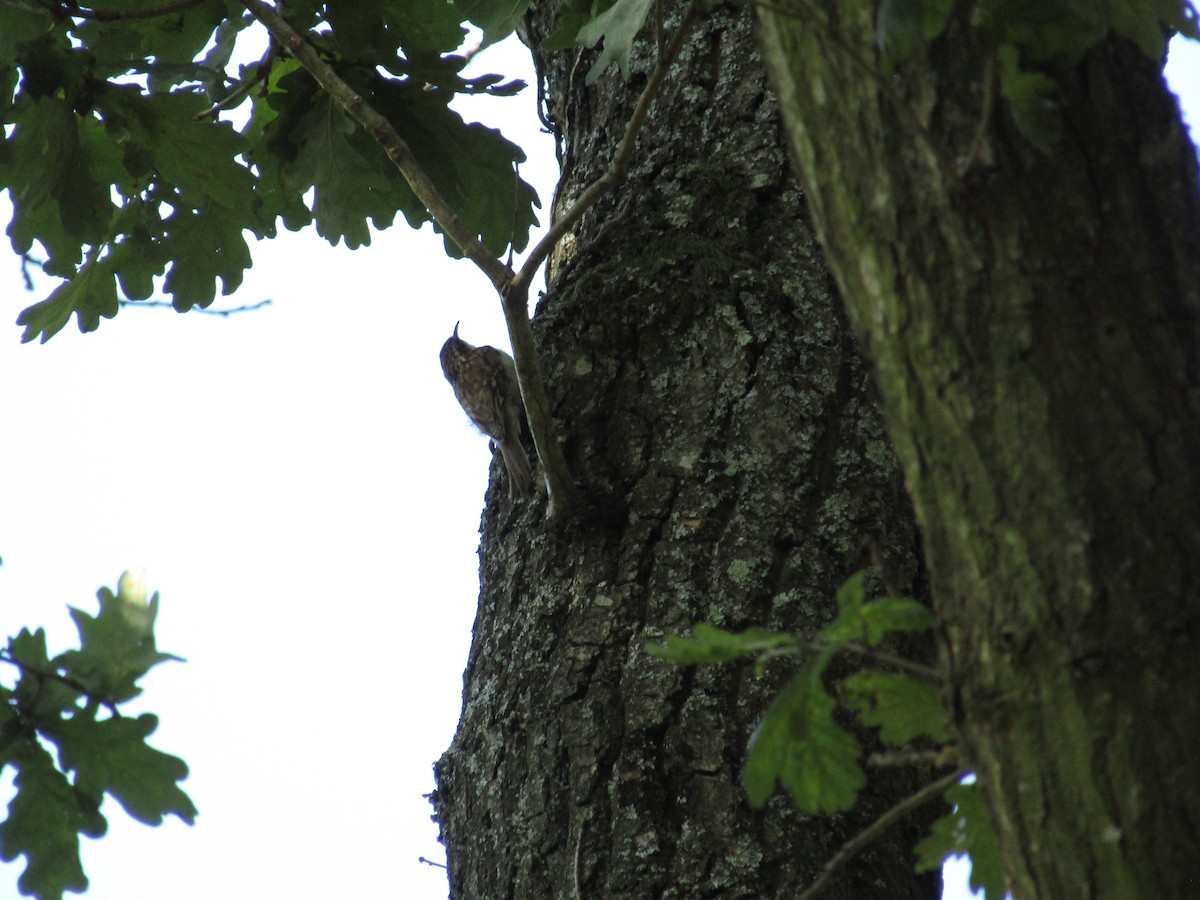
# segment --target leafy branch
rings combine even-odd
[[[511,278],[510,270],[490,253],[477,236],[462,220],[446,200],[420,164],[408,143],[402,138],[389,121],[358,94],[326,63],[313,45],[303,37],[273,8],[260,0],[242,0],[250,13],[264,25],[274,39],[314,78],[324,91],[337,101],[381,146],[438,225],[489,279],[497,291],[501,291]]]
[[[566,516],[577,503],[577,492],[553,429],[553,421],[529,321],[529,287],[537,270],[558,243],[590,207],[620,183],[627,173],[638,133],[695,17],[690,6],[673,38],[660,58],[631,116],[624,136],[607,171],[592,184],[539,242],[517,273],[490,253],[473,230],[464,223],[391,123],[346,83],[322,57],[312,42],[292,28],[277,10],[260,0],[242,0],[244,5],[335,101],[378,142],[438,226],[486,276],[500,296],[530,429],[547,484],[552,517]]]
[[[54,682],[65,687],[87,699],[89,705],[103,706],[114,716],[121,715],[116,705],[109,698],[93,694],[87,685],[63,671],[52,668],[45,668],[13,655],[11,649],[0,649],[0,662],[7,663],[20,671],[22,678],[28,678],[36,686],[33,692],[27,697],[28,702],[19,704],[19,709],[22,713],[27,706],[35,706],[41,697],[46,682]]]
[[[689,5],[670,43],[666,45],[632,113],[621,141],[607,170],[591,184],[556,222],[530,253],[513,281],[512,289],[528,291],[528,286],[537,270],[561,240],[574,226],[587,210],[624,180],[632,160],[638,133],[663,82],[696,19],[696,9]]]
[[[876,767],[908,765],[953,769],[891,808],[839,850],[801,898],[814,898],[862,850],[899,819],[942,794],[956,806],[918,847],[922,867],[933,867],[952,854],[968,852],[982,860],[980,885],[995,899],[1003,895],[1004,881],[995,862],[999,857],[986,809],[973,785],[958,784],[965,774],[957,746],[949,742],[950,716],[940,691],[945,677],[939,670],[901,657],[879,646],[893,632],[920,632],[933,627],[934,617],[926,607],[909,598],[885,597],[867,602],[863,573],[855,574],[837,591],[838,617],[811,639],[761,628],[733,632],[698,623],[689,638],[673,635],[647,647],[650,655],[680,663],[722,663],[753,654],[760,672],[767,661],[784,655],[801,658],[802,665],[768,710],[750,741],[742,782],[752,807],[762,808],[780,783],[805,813],[835,813],[852,808],[866,782],[858,739],[834,720],[838,702],[824,685],[831,661],[844,651],[887,668],[860,670],[844,678],[837,696],[866,726],[879,729],[880,741],[897,750],[869,755],[867,764]]]
[[[222,111],[236,107],[255,87],[264,83],[270,76],[272,65],[279,52],[279,46],[275,41],[271,41],[265,54],[255,66],[252,74],[246,76],[222,98],[214,102],[212,106],[194,116],[196,120],[217,117]]]
[[[188,775],[185,762],[151,747],[144,741],[158,727],[155,715],[122,716],[118,707],[142,693],[137,683],[152,667],[176,657],[157,651],[153,631],[159,597],[148,598],[140,581],[125,573],[119,581],[117,594],[105,588],[98,592],[100,611],[95,616],[73,608],[69,610],[79,632],[79,648],[48,657],[44,631],[24,629],[0,651],[0,660],[15,666],[19,673],[14,685],[0,685],[0,768],[13,767],[16,793],[0,826],[0,859],[11,861],[24,854],[27,865],[18,882],[21,892],[45,900],[60,900],[64,891],[81,891],[88,887],[79,856],[79,834],[100,837],[108,826],[100,810],[105,795],[113,797],[133,819],[157,826],[168,813],[190,824],[196,815],[195,806],[177,784]],[[48,744],[57,748],[56,758],[47,750]],[[97,716],[103,707],[109,715]]]
[[[13,219],[6,233],[23,259],[39,243],[45,250],[44,273],[64,280],[44,299],[21,311],[22,341],[50,339],[73,318],[86,333],[118,313],[122,300],[146,301],[159,284],[179,312],[211,306],[217,293],[235,292],[252,262],[247,236],[274,237],[280,224],[295,231],[313,222],[322,238],[352,248],[370,243],[370,224],[385,228],[400,212],[414,228],[432,218],[451,255],[465,255],[483,272],[501,299],[529,424],[548,488],[550,516],[563,516],[578,506],[577,491],[558,442],[529,321],[529,287],[536,272],[585,211],[626,177],[639,131],[697,13],[688,6],[668,40],[659,3],[654,38],[659,54],[608,170],[578,198],[517,271],[501,257],[504,247],[523,250],[537,196],[514,172],[523,152],[492,129],[464,122],[447,104],[455,93],[509,94],[519,85],[492,74],[468,79],[459,74],[474,50],[461,50],[462,13],[457,5],[429,0],[417,19],[400,7],[357,7],[352,4],[288,7],[265,0],[242,0],[240,13],[213,1],[185,0],[117,11],[67,0],[0,4],[0,66],[20,73],[32,65],[45,79],[22,77],[10,111],[0,181],[12,197]],[[561,40],[602,47],[588,81],[615,62],[623,73],[655,0],[617,0],[593,18],[584,14]],[[227,70],[239,35],[249,22],[261,23],[272,38],[264,57],[232,80]],[[490,41],[507,33],[526,6],[476,2],[469,8]],[[248,100],[253,107],[249,123],[238,130],[222,114]]]

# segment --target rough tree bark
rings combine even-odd
[[[1017,898],[1133,898],[1194,896],[1200,881],[1200,780],[1195,777],[1195,746],[1200,730],[1200,425],[1200,220],[1195,157],[1156,65],[1123,40],[1109,40],[1075,66],[1051,70],[1060,85],[1065,137],[1051,156],[1036,151],[1020,136],[1002,100],[985,116],[987,47],[963,21],[885,80],[861,63],[875,58],[870,4],[823,3],[760,10],[764,49],[830,262],[878,375],[885,409],[925,538],[937,612],[946,626],[961,736],[988,798]],[[972,155],[977,159],[960,179],[949,173]],[[836,25],[814,27],[813,6]]]
[[[644,643],[702,620],[732,629],[760,625],[811,632],[831,619],[834,591],[850,573],[867,566],[876,591],[922,592],[917,533],[854,340],[820,256],[797,185],[790,176],[777,112],[745,11],[722,10],[696,27],[647,122],[629,183],[585,217],[556,261],[534,327],[571,468],[592,506],[581,518],[552,531],[541,499],[512,504],[493,483],[482,521],[481,591],[458,734],[437,767],[436,809],[447,849],[454,898],[789,897],[805,886],[843,841],[929,776],[906,774],[868,791],[861,810],[835,819],[807,819],[780,795],[761,814],[749,809],[739,784],[746,743],[761,714],[791,669],[781,660],[759,681],[745,664],[689,669],[653,661]],[[647,32],[636,46],[630,84],[610,73],[590,88],[583,82],[593,54],[537,54],[565,155],[556,208],[578,195],[606,166],[654,58],[654,35]],[[899,827],[850,867],[828,896],[857,900],[937,897],[939,875],[915,876],[911,849],[918,826]],[[551,3],[536,4],[526,24],[533,47],[548,33]]]

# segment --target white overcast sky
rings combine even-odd
[[[95,611],[94,592],[127,569],[143,571],[162,600],[157,632],[160,649],[187,658],[149,673],[143,707],[162,716],[152,744],[187,759],[192,772],[184,786],[201,812],[193,828],[171,819],[157,829],[134,822],[108,799],[109,834],[83,843],[92,900],[323,900],[330,897],[444,899],[445,872],[417,859],[445,860],[424,796],[433,786],[431,767],[455,731],[478,586],[476,547],[490,451],[457,406],[438,365],[438,350],[459,318],[467,341],[507,346],[500,308],[485,279],[469,264],[446,259],[440,237],[399,224],[356,253],[330,247],[310,230],[252,246],[254,266],[226,307],[272,299],[268,308],[228,319],[131,308],[86,336],[71,323],[46,345],[21,345],[19,327],[0,332],[0,388],[6,432],[0,444],[0,596],[0,638],[26,626],[46,626],[52,654],[76,639],[65,606]],[[555,177],[552,141],[538,130],[531,88],[518,98],[478,101],[465,114],[501,128],[532,157],[522,172],[548,204]],[[525,50],[511,41],[480,54],[471,69],[532,79]],[[49,291],[23,293],[16,256],[0,257],[0,290],[9,319]],[[1193,44],[1173,50],[1172,84],[1195,104],[1200,97],[1200,53]],[[15,896],[21,860],[0,868],[0,896]]]

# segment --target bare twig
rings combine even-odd
[[[589,208],[624,179],[631,161],[638,133],[657,94],[695,19],[694,7],[689,6],[670,44],[659,58],[627,124],[625,133],[606,172],[592,183],[538,243],[523,263],[519,272],[502,291],[503,307],[530,428],[546,479],[551,499],[551,516],[562,515],[574,504],[575,490],[559,445],[553,434],[553,422],[537,362],[528,310],[530,284],[538,269],[553,249]]]
[[[418,862],[435,867],[446,869],[448,868],[446,864],[437,862],[426,858],[422,856],[418,856]]]
[[[537,270],[560,240],[593,204],[622,181],[630,165],[638,133],[651,105],[671,65],[679,52],[696,16],[694,7],[689,6],[672,40],[659,60],[632,114],[621,142],[607,171],[592,183],[538,243],[524,262],[511,287],[515,291],[523,291],[527,296],[528,286]]]
[[[256,303],[225,309],[217,309],[198,307],[193,307],[189,312],[225,317],[240,313],[249,312],[271,305],[272,299],[265,299]],[[118,302],[123,307],[159,308],[174,308],[172,303],[165,301],[142,301],[122,300]]]
[[[194,119],[199,121],[209,117],[215,117],[222,111],[236,105],[247,94],[256,86],[262,83],[270,74],[272,63],[277,52],[278,44],[272,41],[267,53],[257,65],[253,75],[244,79],[222,99],[216,102],[209,108],[195,115]]]
[[[945,680],[944,673],[937,668],[918,663],[877,647],[872,647],[855,642],[841,644],[839,648],[860,656],[904,670],[925,679],[939,684]],[[820,646],[819,642],[814,642],[813,647]]]
[[[827,862],[818,878],[799,896],[797,900],[812,900],[828,887],[836,873],[845,866],[860,852],[902,817],[935,798],[962,778],[967,770],[957,769],[955,771],[931,783],[886,811],[869,826],[844,844],[834,856]]]

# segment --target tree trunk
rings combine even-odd
[[[988,117],[984,97],[993,90],[979,33],[962,21],[887,78],[870,74],[875,54],[870,5],[814,3],[834,26],[761,8],[763,47],[831,266],[878,375],[884,406],[922,529],[937,611],[945,626],[961,738],[988,798],[1014,894],[1018,899],[1194,897],[1200,880],[1200,780],[1195,777],[1195,746],[1200,733],[1200,427],[1200,215],[1194,154],[1156,65],[1123,40],[1109,39],[1074,67],[1056,67],[1064,137],[1049,155],[1024,140],[999,96]]]
[[[480,599],[458,733],[437,767],[436,810],[447,846],[452,896],[467,898],[789,897],[806,885],[842,842],[920,783],[912,773],[869,788],[861,809],[835,820],[804,817],[781,795],[759,813],[749,808],[739,783],[748,738],[793,665],[778,660],[759,679],[748,662],[690,669],[653,660],[644,644],[702,620],[735,630],[754,625],[810,632],[831,620],[836,587],[866,566],[875,589],[921,593],[918,541],[908,500],[868,387],[868,378],[788,168],[775,102],[756,52],[748,14],[724,10],[697,26],[650,114],[628,183],[583,219],[557,258],[534,326],[569,464],[591,507],[580,518],[555,530],[546,522],[544,495],[523,505],[490,490],[482,524]],[[629,83],[609,72],[590,88],[583,83],[594,53],[537,54],[565,155],[555,208],[560,210],[605,169],[655,58],[650,30],[636,43]],[[908,822],[853,863],[828,896],[858,900],[937,897],[939,876],[912,873],[916,824]],[[526,25],[535,48],[549,31],[549,3],[536,5]]]

